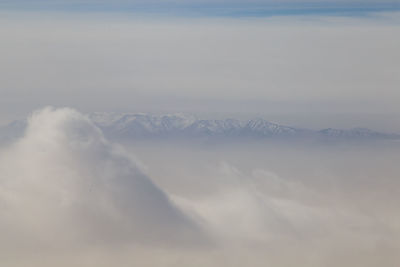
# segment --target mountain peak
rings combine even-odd
[[[192,115],[183,113],[154,114],[148,113],[119,113],[95,112],[87,115],[89,119],[101,129],[105,135],[111,138],[122,138],[126,139],[143,138],[155,138],[174,137],[181,138],[204,137],[222,137],[271,138],[275,137],[284,138],[295,138],[308,137],[336,139],[400,139],[400,135],[394,134],[388,134],[371,130],[366,128],[340,129],[328,128],[316,131],[307,129],[292,127],[273,123],[262,118],[256,118],[248,120],[240,120],[232,118],[222,119],[200,119]],[[21,136],[25,128],[26,121],[20,120],[0,128],[0,140],[7,140]]]

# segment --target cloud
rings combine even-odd
[[[193,201],[183,198],[175,198],[175,202],[180,204],[188,212],[194,212],[204,220],[207,228],[225,242],[233,243],[264,244],[273,243],[280,239],[287,239],[296,242],[303,233],[308,232],[313,228],[322,226],[321,231],[327,227],[332,216],[321,206],[305,202],[301,198],[308,194],[316,199],[321,198],[319,194],[306,188],[301,183],[288,181],[269,171],[261,169],[252,170],[250,175],[246,175],[233,165],[226,162],[221,162],[213,175],[218,181],[215,186],[219,189]]]
[[[396,213],[398,196],[387,188],[397,188],[398,170],[387,171],[380,179],[364,178],[365,172],[381,174],[380,168],[366,171],[356,165],[355,157],[364,166],[380,167],[352,154],[338,157],[344,161],[351,157],[356,170],[363,170],[360,176],[345,165],[339,174],[321,167],[327,161],[341,167],[334,152],[329,160],[321,154],[301,151],[299,145],[286,156],[282,145],[277,149],[258,143],[254,146],[248,143],[234,147],[217,146],[200,148],[193,144],[183,148],[178,144],[141,142],[137,150],[147,168],[145,173],[132,155],[128,144],[123,148],[106,140],[101,132],[87,117],[72,109],[45,108],[34,112],[30,117],[25,135],[16,142],[0,151],[0,264],[7,266],[132,266],[176,266],[180,267],[221,266],[320,266],[397,266],[399,233]]]
[[[71,109],[66,108],[60,109],[46,108],[33,113],[29,119],[25,136],[0,154],[0,232],[2,236],[0,247],[3,252],[14,247],[31,249],[36,247],[55,248],[72,247],[87,244],[105,245],[114,244],[151,244],[155,245],[170,244],[185,244],[199,240],[200,232],[196,225],[175,206],[164,192],[160,189],[142,172],[129,154],[105,140],[100,130],[91,123],[86,117]]]
[[[351,182],[345,180],[355,180],[348,172],[337,177],[331,173],[322,174],[319,180],[323,180],[330,176],[338,183],[339,194],[334,193],[335,188],[331,183],[318,188],[318,181],[308,182],[305,177],[293,170],[289,171],[290,178],[283,176],[266,168],[252,168],[246,171],[242,168],[225,160],[211,168],[212,172],[197,178],[207,180],[216,190],[201,195],[174,199],[178,203],[188,212],[196,213],[204,223],[204,227],[215,236],[220,243],[217,253],[224,253],[227,260],[221,264],[214,262],[209,266],[263,266],[267,265],[280,266],[365,266],[376,267],[383,263],[388,266],[395,266],[399,258],[395,252],[399,248],[398,244],[399,236],[393,212],[389,215],[383,212],[387,199],[358,205],[355,200],[367,192],[371,193],[371,189],[360,189],[369,182],[364,180],[358,182],[358,188],[348,196],[345,192]],[[285,166],[285,170],[297,168],[279,155],[275,155]],[[241,159],[240,164],[246,165],[245,155],[236,153]],[[307,169],[314,169],[315,165],[307,165]],[[252,156],[257,156],[253,147]],[[392,175],[387,171],[387,178]],[[249,161],[257,160],[250,157]],[[397,183],[390,181],[393,186]]]

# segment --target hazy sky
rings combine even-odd
[[[142,1],[1,1],[0,32],[2,39],[0,46],[0,122],[23,116],[33,109],[47,105],[75,107],[83,111],[154,111],[225,112],[323,114],[396,114],[400,112],[398,101],[400,94],[398,89],[400,73],[400,15],[397,11],[398,1],[290,1],[283,3],[276,1],[233,1],[168,1],[151,1],[157,10]],[[255,6],[260,10],[268,7],[269,11],[249,14],[246,10]],[[220,14],[214,10],[228,10],[233,7],[240,11],[233,14]],[[206,9],[196,14],[199,8],[186,7],[193,4],[201,5]],[[311,6],[320,8],[306,11],[299,6]],[[279,5],[284,12],[269,12]],[[178,6],[179,12],[168,12]],[[394,124],[392,119],[387,124]]]
[[[21,9],[32,9],[41,10],[45,9],[56,10],[83,11],[97,11],[101,10],[110,11],[132,11],[164,13],[170,12],[183,14],[184,13],[211,15],[221,14],[228,15],[257,15],[279,13],[287,13],[344,12],[361,12],[373,10],[385,10],[399,8],[399,2],[395,0],[293,0],[209,0],[125,0],[44,0],[38,1],[22,0],[6,1],[2,0],[0,5],[6,8]]]

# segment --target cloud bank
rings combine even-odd
[[[173,195],[174,202],[178,203],[187,214],[193,213],[197,215],[198,221],[203,221],[204,228],[218,240],[219,248],[212,251],[214,254],[225,253],[226,261],[218,265],[218,255],[211,260],[210,266],[301,266],[378,266],[382,264],[395,267],[400,257],[394,252],[399,249],[399,238],[398,217],[395,206],[398,201],[398,168],[392,164],[398,157],[398,146],[392,142],[393,152],[381,145],[368,147],[346,144],[340,147],[309,145],[261,143],[244,142],[242,146],[234,145],[213,144],[204,146],[155,143],[152,147],[151,142],[134,146],[145,163],[150,165],[149,170],[154,180]],[[167,153],[169,160],[164,160]]]
[[[197,147],[168,143],[140,142],[139,146],[133,145],[133,151],[138,151],[144,163],[140,163],[130,154],[131,144],[117,145],[106,140],[100,130],[85,116],[71,109],[46,108],[33,113],[28,120],[28,127],[23,137],[0,150],[0,264],[6,266],[133,266],[175,266],[179,267],[216,266],[290,266],[343,267],[366,266],[397,266],[400,235],[397,210],[398,169],[387,160],[397,158],[386,154],[383,166],[377,164],[380,151],[374,149],[373,161],[343,153],[338,156],[327,148],[333,166],[340,167],[339,173],[324,167],[328,159],[321,154],[314,158],[314,152],[297,147],[291,148],[289,156],[272,147],[265,148],[258,142],[255,148],[250,142],[234,148]],[[355,167],[343,165],[338,158],[352,163]],[[372,167],[362,169],[357,164]]]
[[[74,110],[46,108],[36,112],[29,118],[28,127],[24,136],[1,153],[0,160],[0,230],[2,237],[0,247],[3,252],[12,247],[21,248],[26,247],[31,249],[37,246],[49,248],[65,247],[87,244],[102,244],[147,243],[159,245],[163,243],[187,242],[200,233],[194,223],[172,204],[167,195],[160,189],[141,171],[132,158],[121,149],[105,140],[101,132],[85,117]]]

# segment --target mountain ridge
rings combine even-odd
[[[365,128],[338,129],[330,128],[315,130],[278,124],[269,121],[259,117],[247,120],[241,120],[233,118],[217,119],[200,119],[193,115],[181,113],[156,115],[148,113],[125,113],[113,117],[112,122],[105,120],[103,116],[99,116],[99,113],[93,113],[88,116],[96,125],[104,131],[106,135],[129,138],[142,137],[169,137],[173,136],[178,137],[250,137],[255,138],[280,137],[284,138],[291,137],[311,137],[334,138],[358,138],[369,139],[367,138],[388,139],[396,139],[400,138],[400,134],[385,133]]]
[[[241,120],[232,118],[220,119],[200,119],[193,115],[181,113],[165,114],[158,115],[149,113],[118,113],[97,112],[87,114],[88,118],[103,131],[106,136],[112,139],[159,138],[190,138],[203,137],[210,138],[214,137],[229,138],[237,138],[241,137],[252,138],[307,138],[311,137],[316,138],[341,139],[400,139],[400,134],[385,133],[364,128],[338,129],[332,128],[327,128],[319,130],[314,130],[283,125],[271,122],[262,118],[257,118],[246,120]],[[26,125],[26,120],[18,120],[0,128],[0,139],[5,140],[11,139],[22,135]]]

